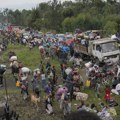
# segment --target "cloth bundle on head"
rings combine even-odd
[[[26,67],[22,67],[21,70],[22,73],[28,73],[32,71],[30,69]]]
[[[72,71],[72,70],[69,66],[65,71],[65,72],[68,76]]]
[[[85,67],[88,68],[92,66],[92,64],[93,63],[89,62],[85,64]]]
[[[40,69],[38,68],[33,71],[36,72],[39,74],[40,74]]]
[[[17,61],[17,56],[11,56],[9,60],[12,62],[13,61]]]
[[[44,47],[43,46],[39,46],[39,50],[44,49]]]

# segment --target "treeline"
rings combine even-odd
[[[21,10],[23,11],[18,10],[14,11],[7,9],[6,9],[2,12],[0,14],[1,21],[6,21],[13,24],[18,25],[24,26],[31,27],[35,29],[43,31],[54,30],[58,32],[65,32],[65,31],[69,32],[73,32],[75,28],[79,28],[83,30],[100,29],[105,30],[110,34],[120,30],[120,3],[115,0],[108,0],[108,2],[105,2],[101,0],[77,0],[74,2],[70,1],[66,1],[63,3],[60,2],[60,0],[53,0],[46,3],[41,3],[31,10]]]

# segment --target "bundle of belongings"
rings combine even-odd
[[[72,93],[76,96],[76,100],[80,100],[85,101],[88,99],[88,94],[80,92],[76,92]]]
[[[6,70],[6,65],[0,64],[0,75],[3,75]]]
[[[120,95],[120,83],[116,85],[115,89],[112,89],[111,92],[117,95]]]

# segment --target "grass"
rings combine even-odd
[[[8,62],[8,54],[10,51],[14,51],[18,57],[18,61],[21,61],[22,62],[24,66],[28,67],[33,70],[39,67],[40,61],[43,60],[44,62],[44,59],[40,57],[39,50],[39,49],[35,47],[36,48],[33,48],[30,52],[29,48],[21,45],[14,45],[10,44],[9,43],[8,48],[4,53],[3,52],[2,59],[0,59],[0,63],[7,63],[8,67],[9,67],[9,66],[7,62]],[[86,88],[83,92],[87,93],[89,96],[88,100],[87,101],[88,104],[93,103],[95,103],[97,106],[100,102],[104,102],[103,95],[104,97],[104,87],[102,87],[101,98],[101,100],[98,100],[98,98],[96,98],[95,91],[90,89]],[[57,71],[60,71],[60,66],[58,60],[57,62],[57,58],[56,57],[53,61],[52,59],[52,65],[54,65],[56,67]],[[16,94],[20,91],[17,89],[8,89],[8,93],[10,94],[14,93],[12,94]],[[115,118],[115,120],[120,120],[120,107],[118,107],[120,106],[116,107],[117,113],[118,114]],[[76,106],[74,105],[75,103],[80,104],[79,101],[73,101],[72,104],[73,111],[76,110]],[[115,99],[119,104],[120,102],[120,96],[114,95],[113,94],[113,98],[115,98]],[[59,113],[58,109],[58,105],[56,101],[54,104],[55,104],[55,108],[58,112]],[[0,94],[4,94],[4,90],[2,90],[1,89]]]
[[[18,57],[18,61],[21,61],[22,62],[24,66],[29,67],[32,69],[38,68],[41,60],[42,61],[44,62],[44,58],[41,58],[40,56],[39,49],[37,47],[33,48],[30,52],[29,48],[21,45],[12,45],[14,44],[10,45],[12,44],[8,45],[8,47],[7,52],[6,50],[2,57],[3,58],[3,62],[6,61],[8,61],[8,54],[10,51],[14,51],[17,55]],[[59,65],[57,60],[53,59],[55,60],[52,60],[52,65],[54,65],[58,71],[59,68]]]

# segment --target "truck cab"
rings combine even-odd
[[[112,40],[109,38],[106,38],[97,40],[89,41],[88,52],[88,53],[95,57],[101,62],[105,62],[110,61],[114,63],[118,61],[119,59],[119,49],[117,45],[117,41],[113,40]]]
[[[76,52],[80,53],[83,59],[86,57],[90,58],[92,57],[96,59],[100,62],[109,62],[116,63],[119,59],[119,48],[117,44],[117,41],[115,40],[113,40],[109,38],[102,38],[104,39],[90,40],[85,40],[87,41],[86,43],[88,44],[82,44],[82,42],[81,41],[83,40],[76,41],[75,40],[75,44],[74,48],[75,52]]]

